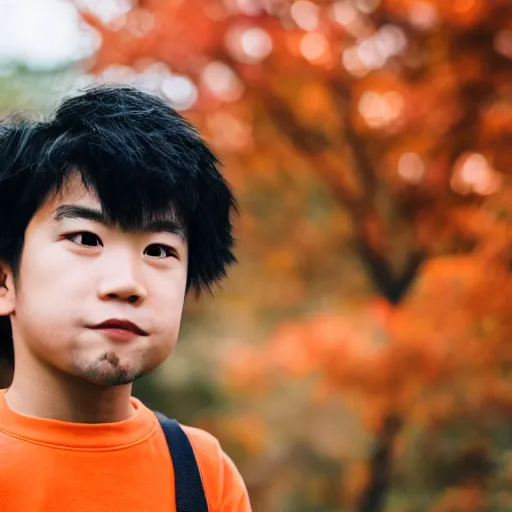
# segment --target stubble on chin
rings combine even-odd
[[[88,364],[82,365],[77,364],[75,367],[77,374],[86,380],[94,384],[106,386],[116,386],[129,384],[134,382],[144,376],[147,372],[143,370],[143,367],[137,368],[132,368],[126,365],[121,365],[119,356],[113,351],[103,353],[94,361]]]

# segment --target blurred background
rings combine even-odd
[[[147,405],[215,434],[243,473],[255,512],[498,512],[512,510],[512,80],[512,1],[506,0],[0,0],[0,114],[5,115],[21,110],[49,113],[63,96],[93,82],[128,83],[160,95],[198,127],[224,162],[224,171],[241,202],[241,215],[236,220],[238,264],[213,296],[189,297],[180,342],[173,356],[154,374],[137,383],[135,392]]]

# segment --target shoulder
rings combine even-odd
[[[209,503],[218,504],[219,510],[242,512],[250,512],[249,501],[245,484],[238,470],[232,460],[223,450],[219,442],[214,436],[203,430],[185,425],[181,425],[188,437],[193,447]]]

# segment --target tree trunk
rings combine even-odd
[[[370,472],[368,482],[365,489],[362,493],[356,509],[357,512],[380,512],[384,510],[386,497],[390,484],[392,468],[392,458],[394,442],[401,428],[402,423],[401,418],[396,415],[389,415],[385,420],[381,429],[377,436],[374,448],[369,462],[370,466]]]

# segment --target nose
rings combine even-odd
[[[102,273],[103,277],[98,288],[98,297],[102,300],[116,300],[129,303],[135,305],[142,303],[147,296],[147,291],[144,285],[141,269],[132,255],[122,254],[118,253],[113,255],[107,263],[104,258],[101,263],[103,272]]]

